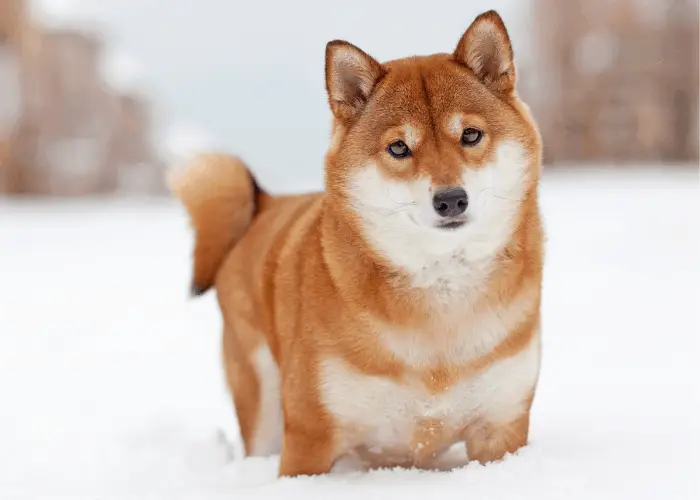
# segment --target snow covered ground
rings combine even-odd
[[[134,201],[0,202],[0,498],[4,500],[39,499],[253,499],[362,498],[577,499],[698,499],[700,462],[698,335],[700,222],[697,169],[683,173],[549,173],[543,182],[542,201],[549,238],[543,311],[544,359],[540,385],[534,406],[530,446],[500,463],[443,473],[393,471],[276,481],[276,459],[235,460],[236,449],[225,443],[237,439],[234,417],[222,381],[218,350],[220,320],[213,295],[194,301],[187,299],[191,237],[182,210],[172,202]]]

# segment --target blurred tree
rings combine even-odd
[[[543,132],[547,162],[621,162],[698,161],[698,6],[696,0],[535,0],[534,32],[537,37],[535,60],[538,92],[533,93],[533,106]]]
[[[72,29],[47,29],[33,24],[26,14],[26,0],[0,0],[0,192],[72,196],[121,191],[157,194],[166,193],[162,165],[151,143],[150,109],[145,99],[119,93],[105,82],[102,73],[103,43],[99,34]]]

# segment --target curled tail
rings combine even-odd
[[[207,154],[199,157],[183,171],[172,173],[169,179],[170,188],[183,204],[187,210],[195,232],[194,267],[191,289],[193,295],[200,295],[206,292],[214,283],[217,272],[227,254],[243,236],[255,217],[259,195],[259,190],[255,181],[245,164],[238,158],[217,154]]]

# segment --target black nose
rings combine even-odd
[[[464,189],[460,188],[451,188],[443,189],[435,193],[433,200],[433,207],[438,214],[443,217],[453,217],[464,213],[468,205],[468,196]]]

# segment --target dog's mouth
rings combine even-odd
[[[462,227],[467,223],[467,219],[455,219],[449,221],[443,222],[436,225],[437,229],[448,230],[455,230]]]
[[[436,223],[433,227],[437,229],[447,231],[451,231],[456,230],[466,225],[469,220],[468,217],[461,217],[459,218],[454,218]],[[425,225],[420,224],[416,218],[412,214],[408,214],[409,218],[415,225],[420,227]]]

